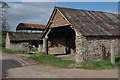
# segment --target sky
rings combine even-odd
[[[13,2],[119,2],[119,0],[2,0],[0,1]]]
[[[20,1],[16,2],[9,2],[9,4],[11,8],[12,9],[9,9],[7,14],[6,15],[7,21],[10,26],[10,31],[15,31],[16,27],[19,23],[25,23],[40,24],[46,25],[49,19],[50,15],[51,15],[53,10],[55,6],[62,7],[70,8],[79,9],[85,10],[100,11],[108,12],[117,13],[118,11],[118,2],[23,2]]]

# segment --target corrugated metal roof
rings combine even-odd
[[[46,25],[34,24],[23,23],[19,23],[16,29],[17,30],[44,30],[46,27]]]
[[[10,41],[20,41],[33,40],[43,40],[41,38],[42,34],[40,33],[32,33],[18,32],[8,32],[9,38],[10,36]]]
[[[87,36],[99,36],[97,35],[102,36],[106,35],[111,36],[120,36],[120,30],[119,23],[120,25],[119,20],[120,16],[117,16],[117,14],[108,13],[104,12],[96,11],[91,11],[83,10],[73,9],[67,8],[55,7],[55,9],[60,11],[64,16],[71,24],[72,26],[76,28],[76,30],[80,32],[82,35]]]

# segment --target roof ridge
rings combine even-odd
[[[60,7],[56,7],[55,5],[55,8],[59,8],[64,9],[76,10],[87,11],[91,11],[93,10],[89,10],[77,9],[72,8]],[[98,11],[92,11],[95,12],[100,12]]]
[[[47,26],[43,24],[39,24],[27,23],[18,23],[21,24],[31,24],[36,25],[40,25]]]
[[[112,13],[101,11],[95,11],[89,10],[77,9],[72,8],[60,7],[55,6],[55,8],[56,8],[60,9],[58,8],[65,9],[74,10],[85,11],[98,12],[111,14],[115,14],[116,13]],[[116,15],[120,15],[120,14],[116,14]]]

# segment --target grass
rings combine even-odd
[[[38,61],[44,64],[46,64],[57,67],[62,68],[75,68],[90,69],[109,69],[116,68],[120,67],[120,55],[117,55],[115,60],[116,62],[117,63],[113,64],[109,61],[111,60],[99,60],[101,61],[92,60],[84,61],[78,64],[74,62],[76,61],[70,60],[62,60],[65,58],[63,57],[64,58],[60,57],[56,57],[52,55],[46,55],[42,52],[39,52],[41,53],[31,55],[31,56],[27,58],[30,59]],[[9,50],[11,49],[2,48],[2,51],[6,53],[15,54],[29,54],[27,52],[23,51]]]
[[[107,69],[118,68],[120,65],[120,61],[116,62],[116,64],[113,64],[109,61],[111,60],[102,60],[98,61],[92,60],[84,61],[78,64],[74,62],[76,61],[70,60],[62,60],[62,58],[53,56],[54,55],[45,55],[42,51],[41,53],[32,55],[33,56],[28,57],[28,59],[30,59],[38,61],[44,64],[46,64],[61,68],[75,68],[90,69]]]
[[[109,61],[103,61],[101,60],[101,61],[94,61],[94,60],[85,61],[81,63],[82,67],[80,67],[80,68],[83,68],[83,69],[111,69],[111,68],[115,68],[116,66],[109,62]],[[79,68],[79,67],[78,67]]]
[[[65,59],[70,59],[70,57],[60,57],[64,60]]]
[[[76,68],[90,69],[111,69],[120,67],[120,61],[119,61],[114,64],[113,65],[109,59],[107,60],[99,60],[101,61],[90,60],[81,62],[80,65],[83,65],[79,67],[80,66],[76,66]]]
[[[15,54],[28,54],[26,51],[14,50],[3,48],[2,47],[2,52],[6,53]]]
[[[32,55],[33,56],[28,57],[28,59],[30,59],[38,61],[44,64],[46,64],[57,67],[62,68],[70,68],[70,65],[75,63],[75,61],[69,60],[63,60],[60,58],[56,57],[52,55],[45,55],[42,51],[41,53]]]

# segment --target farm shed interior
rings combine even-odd
[[[48,42],[50,47],[49,50],[52,55],[52,53],[55,54],[68,54],[76,52],[75,51],[75,33],[73,29],[71,28],[69,27],[71,26],[61,26],[63,27],[52,28],[49,34],[48,33],[49,40],[48,38],[49,42]]]
[[[43,35],[44,40],[49,40],[44,45],[46,49],[44,49],[44,51],[49,53],[50,54],[59,54],[74,53],[78,54],[81,58],[82,59],[86,60],[89,59],[96,59],[100,58],[104,53],[106,58],[110,52],[110,46],[113,41],[114,41],[116,54],[119,53],[118,44],[120,39],[119,22],[120,16],[119,18],[118,14],[109,13],[97,11],[92,11],[73,9],[67,8],[55,7],[51,16],[48,22],[47,27]],[[73,51],[69,50],[70,49],[73,49]],[[71,44],[73,47],[71,48]],[[47,46],[49,47],[46,47]]]

